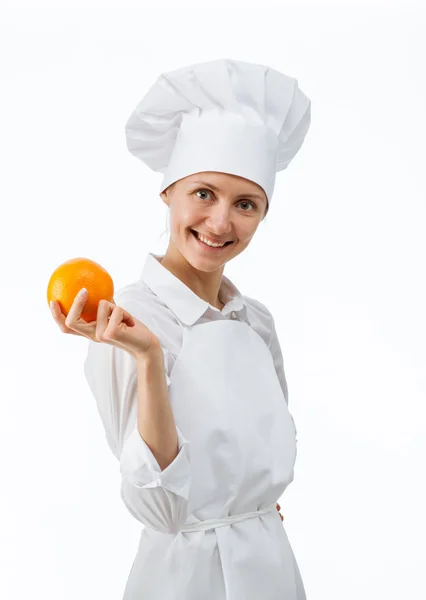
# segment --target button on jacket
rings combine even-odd
[[[109,446],[120,463],[122,500],[131,514],[143,525],[138,551],[127,582],[123,600],[149,599],[204,600],[304,600],[306,596],[297,563],[275,504],[293,478],[296,455],[297,431],[288,407],[288,393],[281,350],[271,313],[262,303],[241,294],[229,279],[223,275],[219,296],[225,305],[221,311],[200,298],[160,263],[160,256],[148,253],[141,278],[117,292],[115,301],[150,328],[162,345],[166,378],[178,436],[179,454],[163,472],[137,429],[137,373],[135,360],[126,352],[111,345],[90,341],[84,371],[98,408]]]

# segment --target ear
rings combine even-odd
[[[169,206],[169,199],[166,191],[164,191],[160,193],[160,196],[163,202],[168,206]]]

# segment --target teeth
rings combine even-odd
[[[199,239],[204,243],[207,245],[214,247],[222,247],[224,246],[226,242],[222,244],[213,243],[208,240],[203,236],[197,232],[196,231],[197,235],[198,239]]]

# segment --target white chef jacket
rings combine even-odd
[[[136,362],[130,354],[109,344],[99,343],[90,340],[84,367],[84,373],[96,402],[110,448],[120,462],[120,471],[122,476],[121,497],[129,512],[141,523],[148,526],[144,529],[145,538],[157,545],[165,579],[167,579],[167,551],[163,540],[169,536],[158,533],[158,526],[162,524],[161,516],[156,515],[163,499],[169,507],[173,501],[173,515],[176,527],[185,522],[189,487],[190,458],[187,449],[188,443],[177,426],[179,453],[171,464],[162,472],[154,456],[137,429],[137,375]],[[115,295],[115,302],[145,324],[159,339],[163,350],[166,379],[169,386],[171,371],[182,346],[182,331],[176,316],[190,325],[218,319],[242,319],[261,336],[270,350],[276,372],[285,400],[288,405],[288,390],[284,369],[283,358],[272,315],[265,305],[255,299],[242,295],[233,283],[223,274],[219,295],[224,307],[220,310],[203,300],[159,262],[160,255],[148,253],[140,279],[117,291]],[[129,593],[124,599],[137,597]],[[132,568],[132,578],[138,577]],[[131,589],[137,589],[133,581]],[[156,532],[150,526],[156,526]]]

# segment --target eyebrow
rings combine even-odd
[[[210,188],[216,192],[220,192],[220,189],[216,186],[208,182],[204,181],[192,181],[194,182],[190,182],[190,186],[195,185],[203,185]],[[261,200],[265,200],[265,196],[260,195],[262,194],[252,193],[242,193],[237,195],[238,198],[243,197],[248,197],[257,198]]]

